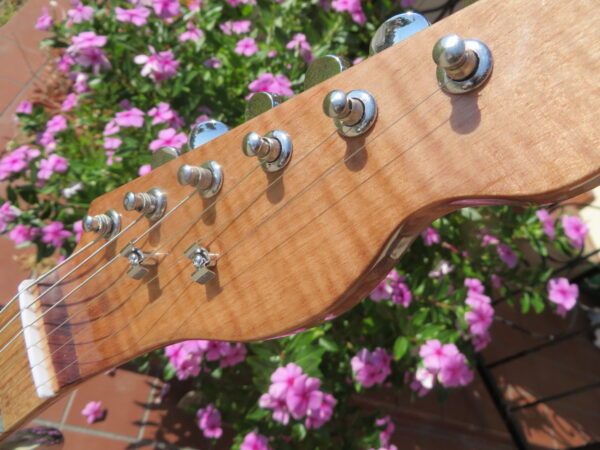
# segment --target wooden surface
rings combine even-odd
[[[196,195],[138,243],[143,250],[160,252],[160,263],[148,282],[128,279],[126,258],[120,257],[65,301],[77,362],[54,361],[58,372],[77,366],[71,384],[128,360],[141,353],[176,340],[198,338],[243,341],[278,336],[321,321],[330,314],[338,314],[359,301],[394,263],[385,251],[404,244],[433,219],[463,206],[494,203],[548,202],[566,198],[597,185],[600,179],[599,131],[597,126],[600,41],[596,27],[600,14],[594,2],[578,1],[565,8],[560,0],[546,1],[543,6],[524,0],[481,0],[450,18],[294,98],[202,147],[96,200],[90,209],[94,214],[121,207],[124,192],[160,187],[167,192],[169,210],[191,192],[176,183],[176,171],[181,164],[198,164],[212,158],[225,168],[225,185],[212,206]],[[494,74],[481,92],[464,96],[448,96],[438,89],[430,51],[437,39],[450,32],[481,39],[489,45],[495,58]],[[3,385],[0,391],[0,413],[8,429],[28,418],[43,402],[33,394],[21,338],[2,353],[0,363]],[[379,117],[372,131],[359,139],[344,140],[320,109],[325,94],[333,89],[371,91],[379,104]],[[266,175],[252,158],[244,157],[239,149],[243,135],[250,131],[264,133],[277,127],[290,133],[294,142],[293,160],[282,174]],[[59,286],[64,294],[70,292],[149,227],[144,218],[82,269]],[[195,241],[222,255],[217,265],[218,278],[205,287],[191,281],[192,266],[182,253]],[[124,224],[129,224],[138,214],[123,212]],[[89,253],[60,269],[63,275]],[[79,246],[92,239],[88,234]],[[13,325],[9,336],[19,330]]]

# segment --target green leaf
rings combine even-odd
[[[408,349],[409,345],[409,340],[405,337],[401,336],[401,337],[396,338],[393,348],[393,359],[398,362],[406,353]]]
[[[429,311],[427,308],[422,308],[413,316],[412,323],[415,327],[420,327],[425,321],[428,315]]]
[[[531,303],[535,312],[539,314],[543,312],[545,308],[544,300],[540,294],[538,293],[533,293],[531,297]]]
[[[339,350],[339,345],[333,340],[326,336],[324,336],[319,339],[319,345],[329,352],[338,352]]]
[[[520,301],[521,305],[521,312],[524,314],[528,313],[531,307],[531,297],[528,293],[524,293],[521,297]]]

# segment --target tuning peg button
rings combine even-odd
[[[158,220],[159,218],[163,216],[166,209],[167,199],[165,194],[159,188],[154,188],[145,193],[126,192],[123,202],[124,210],[131,211],[138,211],[152,221]]]
[[[464,39],[455,34],[450,34],[439,39],[433,48],[432,57],[437,66],[437,77],[440,88],[449,93],[458,94],[470,92],[484,84],[489,77],[493,67],[493,60],[490,49],[481,41],[474,39]]]
[[[342,72],[350,67],[350,62],[344,57],[333,55],[325,55],[314,60],[309,66],[305,75],[304,88],[306,90]]]
[[[255,132],[250,132],[245,135],[242,144],[242,151],[246,156],[253,157],[257,157],[266,172],[275,172],[284,168],[290,161],[293,149],[291,137],[285,131],[279,130],[274,130],[262,136]]]
[[[161,166],[166,163],[171,161],[175,159],[181,155],[181,151],[174,147],[168,146],[162,148],[158,150],[152,154],[151,165],[152,168],[155,169]]]
[[[374,123],[377,116],[377,105],[372,95],[366,91],[362,90],[355,90],[351,91],[347,94],[339,90],[335,90],[328,93],[323,102],[323,111],[329,117],[334,119],[334,123],[342,135],[348,137],[355,137],[366,133]]]
[[[430,26],[429,21],[423,15],[413,12],[406,12],[394,16],[388,19],[382,24],[378,28],[372,38],[370,44],[370,55],[376,54],[404,40],[418,32]]]
[[[82,220],[83,231],[96,233],[107,239],[117,234],[121,228],[121,216],[113,209],[106,211],[106,213],[92,216],[87,214]]]
[[[286,97],[266,92],[260,92],[253,94],[246,104],[245,117],[247,121],[269,110],[274,108],[285,101]]]
[[[223,183],[223,172],[221,166],[215,161],[209,161],[199,166],[183,165],[179,168],[177,176],[178,182],[182,185],[189,185],[197,188],[201,195],[206,198],[212,197],[220,191]]]
[[[190,151],[220,136],[228,131],[229,127],[222,122],[210,119],[212,120],[203,121],[198,123],[193,126],[189,136],[188,137],[188,147]]]

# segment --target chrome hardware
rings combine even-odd
[[[209,161],[199,166],[183,165],[179,168],[177,176],[178,182],[182,185],[189,185],[197,188],[201,195],[206,198],[214,197],[220,190],[223,183],[223,172],[221,166],[215,161]]]
[[[166,209],[167,199],[165,194],[159,188],[153,188],[145,193],[126,192],[123,203],[125,210],[130,211],[135,210],[145,215],[150,221],[155,221],[164,215]]]
[[[112,209],[103,214],[91,216],[87,215],[82,219],[82,224],[84,231],[97,233],[106,239],[108,239],[116,235],[121,230],[121,216],[116,210]]]
[[[198,123],[193,126],[188,139],[188,147],[190,151],[218,137],[230,130],[228,126],[221,122],[212,119]]]
[[[309,66],[305,75],[304,86],[304,91],[340,73],[349,68],[351,65],[347,58],[334,55],[325,55],[314,60]]]
[[[210,253],[207,249],[196,244],[194,244],[185,251],[185,256],[189,258],[196,269],[191,276],[193,280],[200,284],[206,284],[216,277],[216,273],[210,269],[215,267],[218,259],[219,255],[214,253]]]
[[[455,34],[451,34],[443,37],[436,42],[432,53],[433,59],[438,67],[436,72],[438,83],[445,92],[453,94],[461,94],[470,92],[483,85],[490,76],[493,66],[493,59],[490,49],[481,41],[474,39],[464,39]]]
[[[273,130],[266,134],[264,137],[255,132],[250,132],[244,137],[242,145],[242,150],[245,155],[252,157],[256,156],[259,160],[264,170],[268,172],[275,172],[284,168],[290,161],[293,149],[291,137],[285,131],[279,130]]]
[[[404,40],[418,32],[430,26],[429,21],[423,15],[413,12],[406,12],[394,16],[388,19],[377,29],[370,42],[370,55],[376,54]]]
[[[127,257],[130,267],[127,272],[127,274],[130,278],[138,280],[142,279],[150,272],[150,268],[146,265],[142,264],[148,259],[148,255],[138,248],[131,244],[129,244],[120,252],[121,256]]]
[[[346,94],[342,91],[338,90],[333,90],[325,98],[323,102],[323,110],[326,115],[334,119],[335,126],[337,127],[340,134],[347,137],[355,137],[363,134],[368,131],[375,121],[377,114],[377,106],[375,101],[371,94],[363,90],[354,90]]]
[[[152,168],[155,169],[160,166],[175,159],[181,155],[181,151],[174,147],[168,146],[162,148],[158,150],[152,154],[151,165]]]
[[[274,108],[285,101],[286,97],[266,92],[259,92],[254,94],[253,94],[246,104],[245,117],[246,121],[247,121],[269,110]]]

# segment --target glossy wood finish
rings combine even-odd
[[[75,276],[60,285],[64,294],[86,282],[65,301],[77,359],[74,363],[80,380],[170,342],[190,338],[244,341],[273,337],[315,324],[352,306],[363,297],[394,263],[388,251],[409,244],[412,237],[435,218],[466,205],[560,201],[600,183],[600,133],[597,126],[600,41],[595,30],[600,14],[593,2],[575,2],[566,9],[560,0],[546,1],[543,6],[524,0],[482,0],[437,25],[284,103],[208,144],[96,200],[91,207],[93,214],[120,207],[124,192],[160,187],[167,192],[169,210],[191,192],[176,183],[176,172],[181,163],[197,164],[212,158],[222,164],[225,174],[224,188],[212,205],[195,195],[138,244],[143,250],[161,253],[156,271],[144,282],[126,278],[127,261],[120,257],[88,282],[87,278],[149,227],[146,219],[138,222]],[[490,46],[496,62],[490,82],[476,94],[449,97],[438,89],[430,50],[439,37],[451,32],[481,39]],[[379,118],[369,134],[357,139],[342,139],[320,109],[324,96],[332,89],[360,89],[371,91],[379,105]],[[0,358],[3,385],[0,394],[0,412],[10,430],[44,403],[32,393],[22,340],[17,340]],[[242,138],[249,131],[265,132],[277,128],[287,131],[295,141],[292,161],[282,174],[266,174],[239,151]],[[192,266],[182,252],[196,241],[221,254],[215,281],[205,287],[190,279]],[[130,224],[137,214],[123,213],[124,224]],[[73,267],[74,262],[59,270],[63,275]],[[93,238],[86,235],[80,246]]]

